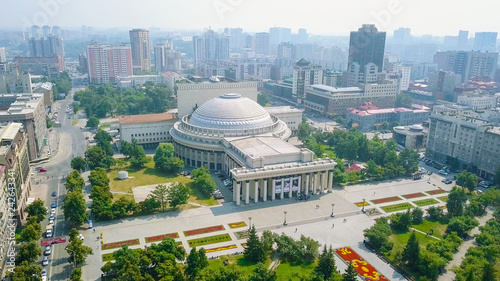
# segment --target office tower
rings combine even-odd
[[[41,36],[41,30],[39,26],[37,25],[33,25],[31,28],[31,37],[38,38],[42,37]]]
[[[59,26],[53,26],[52,29],[52,34],[59,36],[63,35],[62,34],[61,29]]]
[[[290,28],[276,27],[272,27],[274,28],[270,28],[269,35],[270,33],[270,43],[272,46],[276,46],[283,42],[291,42],[291,30]]]
[[[306,29],[302,28],[301,27],[298,31],[296,43],[308,43],[308,34]]]
[[[305,99],[305,93],[307,88],[312,85],[317,84],[321,84],[323,77],[323,72],[322,67],[318,65],[312,64],[304,59],[300,59],[295,65],[293,75],[292,96],[298,103],[302,103]]]
[[[362,69],[367,63],[374,63],[378,68],[380,72],[383,68],[384,52],[385,46],[386,32],[379,32],[375,25],[371,24],[364,24],[358,30],[350,33],[349,51],[348,64],[355,62],[357,62]]]
[[[48,37],[51,33],[51,27],[47,25],[46,25],[42,27],[42,33],[43,37]]]
[[[468,36],[469,32],[468,31],[460,30],[459,32],[457,46],[457,50],[462,51],[463,51],[467,50]]]
[[[411,29],[409,28],[403,28],[401,27],[396,30],[394,30],[393,35],[393,39],[395,44],[406,44],[410,43],[411,39]]]
[[[0,47],[0,63],[4,63],[8,60],[6,58],[5,47]]]
[[[262,33],[256,33],[255,36],[255,52],[258,54],[269,55],[271,54],[270,35],[271,34],[264,32],[260,32]]]
[[[151,70],[151,59],[150,48],[149,31],[142,29],[134,29],[129,31],[132,55],[133,70],[135,74],[136,73],[142,71],[147,71]]]
[[[32,37],[29,41],[29,48],[30,56],[35,57],[37,56],[42,57],[47,57],[51,56],[56,55],[64,57],[64,44],[63,40],[59,36],[53,35],[49,35],[48,37],[36,38]]]
[[[194,65],[196,69],[202,62],[210,61],[220,59],[225,59],[229,58],[230,49],[229,46],[229,37],[222,34],[216,34],[213,30],[209,30],[201,36],[193,36],[193,55]]]
[[[493,53],[469,51],[449,51],[447,52],[438,52],[435,54],[433,62],[437,64],[440,70],[448,71],[452,71],[457,74],[461,75],[462,82],[466,82],[475,77],[483,78],[486,77],[493,79],[497,67],[498,53],[494,52]]]
[[[476,32],[474,40],[474,51],[491,52],[495,52],[496,48],[497,32]]]
[[[229,38],[229,45],[231,49],[237,49],[244,48],[245,46],[245,36],[244,36],[242,28],[226,28],[225,33]]]
[[[86,45],[90,82],[93,83],[100,84],[114,82],[117,76],[129,76],[133,74],[131,46],[127,44],[115,45],[108,45],[93,41]]]

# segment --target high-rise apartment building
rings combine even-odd
[[[5,47],[0,47],[0,63],[5,63],[7,61],[6,56]]]
[[[306,90],[309,86],[317,84],[322,84],[323,74],[322,67],[318,65],[312,64],[304,59],[301,59],[295,64],[294,69],[293,77],[292,96],[294,100],[298,103],[303,103],[305,99],[306,94]]]
[[[393,40],[395,44],[407,44],[411,42],[411,29],[409,28],[405,28],[401,27],[396,30],[394,30],[393,35]]]
[[[90,81],[92,83],[100,84],[114,82],[117,76],[129,76],[133,74],[131,48],[129,44],[113,45],[108,45],[93,41],[86,46]]]
[[[487,77],[493,79],[497,67],[498,53],[494,52],[492,53],[486,52],[466,51],[450,51],[446,52],[439,52],[434,55],[434,63],[438,64],[438,69],[446,71],[452,71],[462,76],[462,82],[466,82],[475,76],[480,78]]]
[[[193,58],[195,69],[202,63],[219,59],[225,59],[229,58],[230,49],[229,46],[229,37],[222,34],[216,34],[213,30],[209,30],[201,36],[193,36]]]
[[[496,52],[496,48],[497,32],[476,32],[475,35],[474,42],[474,46],[473,50],[475,51],[488,52]]]
[[[44,37],[48,37],[52,32],[52,30],[50,26],[46,25],[42,27],[42,36]]]
[[[41,28],[37,25],[33,25],[31,28],[31,37],[38,38],[42,37],[41,36]]]
[[[174,51],[173,47],[173,43],[171,40],[164,43],[160,43],[156,44],[154,48],[155,62],[155,69],[161,72],[168,71],[178,71],[181,67],[181,53]]]
[[[383,69],[384,53],[385,48],[386,32],[379,32],[375,25],[371,24],[364,24],[357,31],[353,31],[350,33],[349,52],[348,63],[357,62],[362,68],[369,63],[374,63],[378,68],[380,72]]]
[[[33,37],[29,39],[29,48],[30,56],[35,57],[39,56],[40,57],[49,57],[55,55],[64,57],[64,43],[62,38],[58,36],[54,35],[48,35],[50,36],[39,38],[33,38]]]
[[[290,28],[278,27],[272,27],[274,28],[270,28],[269,35],[270,33],[270,43],[272,46],[276,46],[283,42],[291,42],[291,30]]]
[[[467,47],[468,45],[468,36],[469,32],[468,31],[460,30],[459,32],[457,46],[457,50],[462,51],[464,51],[468,49]]]
[[[256,33],[255,36],[255,53],[260,54],[266,55],[270,55],[271,53],[270,34],[265,32],[260,32],[262,33]]]
[[[129,31],[131,47],[132,57],[133,71],[136,73],[142,71],[147,71],[151,70],[151,61],[150,46],[149,31],[144,29],[134,29]]]

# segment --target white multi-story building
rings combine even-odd
[[[154,149],[160,144],[158,143],[171,142],[169,131],[177,120],[177,116],[169,113],[161,113],[157,114],[131,115],[119,117],[120,131],[120,140],[130,142],[134,139],[146,149]]]
[[[306,96],[306,90],[309,86],[322,83],[323,75],[323,71],[321,66],[312,64],[304,59],[300,59],[294,66],[293,81],[292,93],[293,97],[297,103],[304,103]]]
[[[0,93],[28,93],[32,92],[31,76],[29,72],[24,73],[20,73],[16,64],[12,63],[8,63],[1,65],[3,66],[0,72]]]
[[[130,88],[134,86],[141,86],[143,85],[147,82],[152,82],[156,84],[161,84],[164,82],[163,77],[163,75],[159,74],[157,75],[141,75],[121,76],[117,76],[116,78],[116,82],[117,86],[122,87],[126,87]]]
[[[304,110],[300,109],[290,106],[277,106],[275,107],[264,107],[268,113],[277,117],[284,122],[285,122],[292,132],[293,133],[297,132],[299,126],[302,122],[302,119]]]
[[[494,96],[471,96],[463,95],[457,97],[457,103],[461,105],[464,105],[469,106],[475,109],[495,108],[497,104],[497,98]]]
[[[0,47],[0,63],[5,63],[7,61],[6,56],[5,47]]]

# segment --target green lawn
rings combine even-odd
[[[421,231],[428,233],[430,232],[430,229],[434,229],[433,236],[440,238],[443,238],[444,235],[447,227],[448,222],[448,218],[444,218],[440,221],[435,222],[426,220],[421,224],[417,225],[413,225],[412,227]]]
[[[392,260],[396,259],[395,258],[395,253],[403,251],[411,235],[411,231],[406,233],[398,234],[392,234],[389,238],[390,241],[394,243],[394,244],[393,248],[389,257]],[[430,237],[426,237],[425,234],[420,233],[416,231],[416,236],[419,242],[420,247],[423,248],[431,241],[438,241],[435,239]]]
[[[132,194],[127,194],[113,193],[113,200],[114,202],[120,199],[121,198],[133,199],[131,200],[135,199],[134,198]]]
[[[432,198],[428,198],[430,199],[426,199],[415,201],[413,201],[411,202],[420,207],[421,207],[434,204],[438,204],[439,202],[436,200]]]
[[[195,239],[187,240],[188,244],[191,248],[205,245],[218,243],[227,241],[231,241],[232,239],[229,234],[225,233],[227,234],[223,234],[206,237]]]
[[[300,278],[302,276],[310,276],[315,267],[315,263],[305,264],[299,264],[297,265],[284,262],[280,264],[278,268],[276,270],[277,276],[277,280],[281,280],[285,281],[292,280],[294,281],[305,280]]]
[[[442,201],[445,202],[449,201],[448,200],[448,196],[440,196],[442,197],[438,197],[436,198]]]
[[[250,262],[246,260],[245,260],[243,255],[235,256],[229,255],[225,255],[220,257],[220,259],[210,260],[207,262],[209,263],[208,267],[214,269],[225,267],[223,263],[224,260],[228,260],[230,265],[231,264],[238,266],[241,270],[242,270],[244,275],[248,278],[252,273],[256,265],[256,263]],[[264,264],[267,268],[271,262],[270,260],[266,260]]]
[[[132,197],[132,188],[138,186],[161,184],[169,182],[179,182],[184,184],[191,189],[189,202],[196,203],[202,205],[209,206],[218,204],[218,201],[211,196],[207,196],[200,192],[199,189],[193,186],[193,180],[184,176],[177,174],[170,174],[158,172],[154,169],[154,161],[148,156],[148,161],[143,169],[138,170],[130,168],[128,162],[121,160],[116,161],[122,164],[113,166],[108,174],[108,178],[110,179],[110,187],[111,191],[124,192],[129,193]],[[122,170],[126,170],[129,174],[129,179],[123,180],[118,180],[117,173]],[[119,198],[120,195],[114,194]]]
[[[385,206],[381,207],[381,209],[388,213],[393,212],[404,210],[406,210],[409,208],[414,208],[414,206],[409,203],[399,203],[401,204],[397,204]]]

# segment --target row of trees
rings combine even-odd
[[[85,182],[81,175],[79,171],[73,170],[68,176],[66,181],[65,186],[67,190],[62,208],[64,214],[65,220],[71,223],[76,226],[80,226],[88,220],[87,209],[85,203],[85,199],[83,193],[83,189],[85,185]]]
[[[79,107],[83,107],[88,118],[94,116],[99,118],[103,118],[108,115],[127,115],[151,113],[164,113],[169,107],[175,103],[170,90],[164,85],[156,85],[150,82],[146,82],[144,87],[130,88],[122,88],[108,84],[97,86],[92,85],[83,90],[76,93],[74,99],[80,102]]]
[[[106,131],[102,130],[98,130],[98,131],[94,137],[95,142],[96,140],[96,145],[88,149],[85,153],[85,159],[89,167],[92,169],[99,167],[109,169],[115,162],[113,156],[114,153],[111,142],[112,142],[112,138]]]

